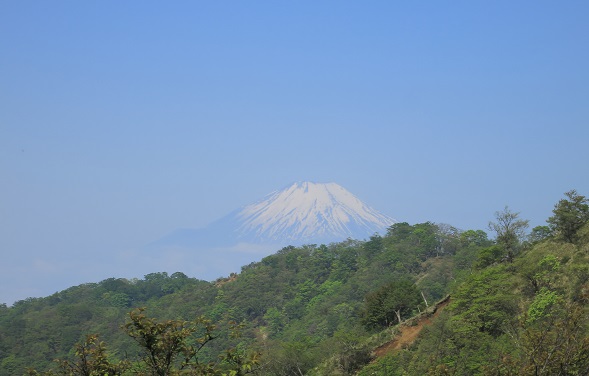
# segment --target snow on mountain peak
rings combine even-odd
[[[203,228],[197,229],[186,228],[177,230],[147,245],[145,249],[158,265],[170,262],[170,258],[181,261],[184,266],[198,268],[199,278],[210,279],[236,271],[243,265],[250,263],[254,257],[260,257],[287,245],[300,246],[306,244],[326,244],[343,241],[349,238],[359,240],[367,239],[377,232],[382,233],[396,221],[369,207],[341,186],[334,183],[323,184],[307,182],[297,182],[282,190],[273,192],[260,201],[236,210]]]
[[[328,241],[343,240],[348,237],[355,238],[365,238],[377,232],[381,232],[396,221],[369,207],[348,191],[336,183],[329,183],[297,182],[282,190],[273,192],[260,201],[246,206],[236,214],[235,218],[239,224],[237,231],[238,238],[260,241],[272,241],[281,242],[285,241],[298,242],[323,240]]]

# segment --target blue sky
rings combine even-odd
[[[464,229],[485,229],[494,212],[508,205],[534,226],[544,224],[554,205],[571,188],[589,196],[589,48],[588,2],[482,1],[433,2],[349,1],[151,2],[5,1],[0,4],[0,251],[0,301],[9,302],[29,296],[44,296],[73,285],[112,277],[138,277],[157,270],[141,270],[121,262],[119,255],[181,227],[200,227],[295,181],[338,182],[371,206],[396,219],[413,223],[428,221],[448,223]]]

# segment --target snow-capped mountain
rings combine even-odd
[[[267,244],[278,246],[327,243],[345,240],[349,238],[361,240],[368,238],[376,232],[382,233],[396,221],[368,206],[348,191],[336,183],[323,184],[308,182],[297,182],[281,190],[270,193],[263,199],[235,211],[202,229],[180,229],[152,244],[159,245],[174,245],[184,247],[217,247],[234,245],[238,243]]]
[[[260,201],[246,206],[242,209],[233,214],[233,221],[238,225],[235,230],[236,238],[243,241],[293,244],[327,242],[344,240],[348,238],[365,239],[377,232],[382,232],[396,221],[369,207],[348,191],[336,183],[323,184],[308,182],[297,182],[280,191],[273,192]]]
[[[149,264],[152,269],[156,268],[174,272],[179,270],[199,278],[211,280],[239,271],[241,267],[270,254],[288,245],[321,244],[343,241],[349,238],[360,240],[367,239],[376,232],[382,233],[396,221],[369,207],[342,187],[334,183],[323,184],[307,182],[299,182],[272,193],[259,201],[243,207],[202,229],[179,229],[143,248],[141,254],[129,254],[134,264],[140,260]]]

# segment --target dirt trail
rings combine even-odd
[[[400,331],[394,339],[378,347],[374,352],[376,358],[379,358],[388,354],[394,351],[399,350],[414,342],[414,341],[423,328],[425,326],[431,324],[432,319],[438,316],[441,311],[449,304],[450,300],[449,297],[437,304],[435,312],[430,316],[425,316],[419,319],[416,324],[412,326],[404,325],[401,326]]]

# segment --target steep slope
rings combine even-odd
[[[450,302],[450,297],[449,295],[435,305],[424,312],[419,314],[403,323],[403,325],[399,326],[399,332],[392,339],[374,350],[374,355],[376,359],[404,348],[412,344],[424,327],[431,324],[433,319],[435,319],[440,313]]]

